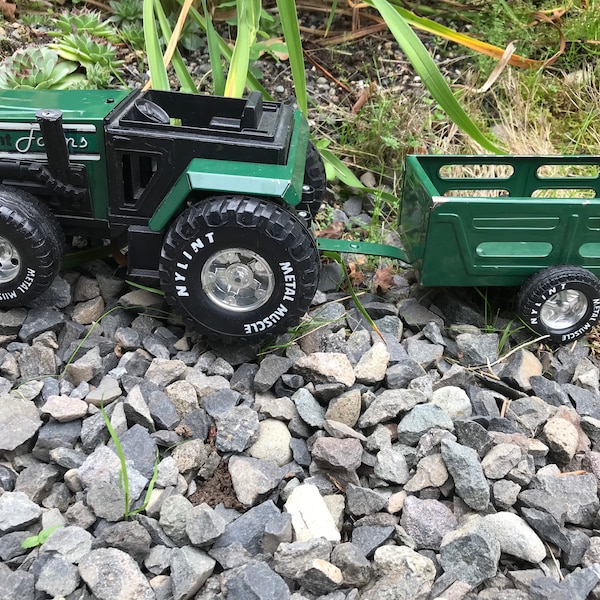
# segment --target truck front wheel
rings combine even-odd
[[[63,234],[55,217],[44,204],[28,193],[5,186],[0,186],[0,308],[6,308],[25,305],[38,296],[48,288],[58,273],[61,265],[63,248]]]
[[[297,323],[308,308],[316,290],[320,265],[318,253],[313,236],[298,218],[274,203],[245,196],[214,197],[190,207],[178,217],[167,233],[161,253],[160,270],[161,285],[168,301],[176,311],[210,337],[256,341],[286,330]]]
[[[530,328],[542,335],[549,335],[548,340],[552,343],[566,343],[577,339],[588,333],[597,322],[600,315],[600,282],[597,277],[584,268],[568,265],[561,265],[544,269],[533,276],[523,285],[518,298],[518,307],[519,315]]]

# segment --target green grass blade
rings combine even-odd
[[[294,84],[296,100],[301,111],[306,115],[308,102],[307,98],[306,79],[304,64],[304,59],[298,21],[298,17],[295,0],[277,0],[277,4],[280,15],[281,23],[287,48]]]
[[[153,89],[165,90],[169,90],[169,83],[167,73],[163,63],[163,58],[156,24],[154,7],[155,3],[160,3],[160,0],[144,0],[143,9],[143,26],[146,51],[148,56],[148,62],[152,83]]]
[[[370,5],[377,9],[385,21],[400,46],[428,90],[453,122],[475,141],[488,151],[495,153],[505,153],[505,151],[488,139],[466,113],[455,97],[435,63],[420,40],[405,20],[387,0],[364,0]]]
[[[328,172],[332,172],[334,177],[336,177],[346,185],[350,187],[357,188],[359,189],[364,187],[360,181],[342,161],[332,152],[325,148],[318,148],[321,154],[325,163],[326,168]]]
[[[250,48],[254,45],[259,24],[261,5],[260,0],[237,0],[237,35],[233,53],[231,57],[230,66],[225,87],[225,96],[232,97],[242,97],[246,85],[246,81],[249,69],[250,59]]]
[[[248,72],[246,75],[246,82],[249,89],[252,90],[260,91],[264,98],[270,100],[274,99],[262,85],[255,76]],[[218,45],[221,55],[225,57],[226,60],[231,63],[232,56],[233,52],[224,39],[217,33]],[[205,18],[192,6],[190,9],[189,14],[201,28],[205,33],[207,30],[207,23]],[[179,4],[183,4],[184,0],[177,0]]]
[[[103,405],[101,405],[101,412],[106,426],[110,436],[115,446],[116,452],[120,462],[121,471],[120,472],[121,479],[125,496],[125,518],[127,519],[129,515],[130,500],[128,474],[125,456],[117,434],[112,425]]]
[[[212,73],[213,85],[214,93],[219,96],[225,95],[225,77],[221,59],[221,53],[219,47],[219,37],[214,28],[213,23],[206,5],[206,0],[202,0],[202,4],[206,22],[206,34]]]
[[[197,93],[198,91],[196,86],[178,49],[176,48],[172,59],[172,63],[181,84],[182,91],[190,93]],[[163,8],[159,1],[156,5],[156,15],[159,22],[163,38],[164,39],[170,39],[173,34],[172,30]]]

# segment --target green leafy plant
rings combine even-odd
[[[22,541],[21,546],[24,549],[29,549],[37,547],[43,545],[47,540],[52,533],[63,526],[61,524],[42,529],[38,535],[29,536]]]
[[[110,22],[115,24],[121,29],[128,24],[134,24],[142,21],[143,15],[143,0],[110,0],[109,5],[113,12],[113,15],[107,20]]]
[[[125,519],[127,520],[134,515],[144,511],[148,504],[158,476],[158,465],[160,461],[160,456],[157,449],[153,470],[153,474],[148,486],[142,505],[138,509],[131,510],[131,499],[129,485],[129,479],[126,458],[118,436],[112,425],[103,405],[101,405],[101,412],[106,426],[110,436],[115,446],[116,452],[120,462],[120,483],[125,495]]]
[[[100,13],[96,11],[82,11],[75,13],[76,12],[63,13],[53,19],[52,25],[56,30],[47,32],[50,36],[62,38],[71,34],[80,35],[86,34],[90,36],[100,37],[113,42],[119,40],[119,36],[114,26],[102,17]]]
[[[66,89],[79,86],[85,79],[83,75],[75,72],[79,66],[77,62],[66,60],[61,60],[58,53],[46,47],[20,49],[0,64],[0,89]]]
[[[123,64],[123,61],[117,59],[116,49],[110,42],[98,41],[94,39],[87,33],[79,35],[72,33],[63,37],[55,43],[49,44],[49,48],[53,49],[61,58],[69,61],[79,63],[86,71],[90,77],[94,78],[98,73],[100,68],[118,79],[124,84],[117,69]]]

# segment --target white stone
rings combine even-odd
[[[472,406],[469,397],[463,389],[455,386],[444,386],[434,391],[431,399],[431,403],[443,409],[450,415],[453,420],[467,418],[472,415]]]
[[[533,563],[538,563],[546,558],[546,550],[543,542],[533,530],[526,524],[524,520],[514,513],[504,512],[484,516],[482,522],[493,534],[498,541],[502,552]]]
[[[354,370],[357,381],[367,385],[374,384],[380,382],[384,379],[390,358],[390,354],[386,346],[383,342],[376,342],[360,359]]]
[[[290,446],[291,435],[288,428],[285,423],[276,419],[266,419],[260,422],[258,438],[255,443],[250,446],[247,451],[253,458],[271,460],[276,462],[278,466],[282,466],[288,463],[292,460],[292,452]]]
[[[341,542],[340,533],[336,527],[334,519],[317,487],[309,484],[302,484],[295,487],[284,506],[285,511],[291,514],[295,541],[305,541],[315,538],[323,537],[331,542]]]

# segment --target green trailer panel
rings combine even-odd
[[[580,265],[600,275],[600,178],[598,174],[600,157],[590,156],[561,157],[505,156],[466,157],[462,156],[410,156],[407,160],[400,225],[403,244],[422,284],[426,286],[504,286],[519,285],[532,274],[546,267],[561,264]]]

